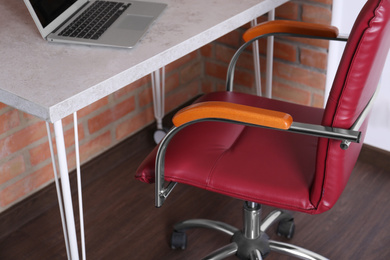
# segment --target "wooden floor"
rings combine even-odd
[[[217,248],[229,242],[229,238],[214,231],[206,230],[192,230],[188,232],[189,245],[185,251],[172,251],[168,244],[172,225],[176,222],[190,218],[205,218],[223,221],[241,228],[241,218],[242,202],[231,198],[186,186],[179,185],[161,209],[154,208],[154,187],[134,180],[133,175],[140,162],[153,147],[153,144],[149,128],[142,133],[138,134],[89,164],[83,167],[83,188],[87,259],[140,259],[144,260],[159,259],[198,259]],[[314,216],[294,212],[296,223],[296,234],[290,242],[314,251],[332,259],[390,259],[390,172],[365,162],[363,157],[357,164],[346,190],[334,208],[326,213]],[[53,185],[40,192],[30,200],[17,205],[0,216],[0,220],[4,223],[0,232],[0,259],[40,259],[66,259],[65,247],[59,213]],[[267,259],[290,259],[275,253],[271,253]],[[269,235],[274,239],[279,239],[271,229]],[[263,213],[268,213],[271,209],[264,206]]]

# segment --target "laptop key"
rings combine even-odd
[[[97,1],[92,5],[77,19],[67,26],[63,31],[58,34],[61,36],[67,36],[80,38],[84,38],[96,40],[100,38],[100,37],[110,25],[112,25],[118,18],[131,4],[123,4],[114,2],[102,1]]]

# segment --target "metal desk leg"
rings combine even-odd
[[[70,253],[68,235],[66,227],[66,224],[64,212],[63,208],[61,188],[60,189],[59,178],[57,172],[55,157],[53,148],[52,137],[49,123],[47,122],[46,121],[46,125],[48,137],[51,156],[54,175],[58,201],[59,205],[61,219],[63,230],[66,249],[68,259],[72,259],[70,257]]]
[[[85,234],[84,231],[84,222],[83,207],[81,177],[81,168],[79,150],[79,146],[78,125],[77,114],[76,111],[73,115],[74,128],[75,148],[76,164],[77,178],[78,200],[79,206],[79,210],[80,232],[81,239],[82,255],[82,259],[85,260],[86,258]]]
[[[78,260],[79,257],[76,232],[73,209],[68,170],[65,147],[63,131],[62,125],[62,121],[60,120],[54,123],[54,127],[55,137],[57,149],[59,166],[59,170],[61,179],[61,186],[63,195],[63,199],[65,214],[66,227],[63,232],[66,232],[65,240],[68,239],[70,252],[69,253],[68,258],[74,260]]]
[[[274,44],[274,36],[271,36],[267,38],[267,51],[266,80],[266,92],[265,96],[269,98],[272,98],[272,88],[273,68],[273,64]],[[275,20],[275,8],[268,13],[268,20],[270,21]]]
[[[267,37],[267,50],[266,59],[267,57],[266,66],[266,79],[265,96],[272,99],[272,82],[273,64],[274,42],[274,36]],[[262,92],[260,66],[259,49],[258,40],[252,43],[254,63],[255,77],[255,81],[256,93],[258,96],[262,96]],[[268,20],[271,21],[275,19],[275,11],[273,8],[268,14]],[[253,27],[257,25],[257,19],[251,21],[251,26]]]
[[[258,96],[262,96],[261,76],[260,67],[259,45],[258,41],[256,41],[252,43],[252,49],[254,62],[255,80],[256,93]],[[258,24],[257,21],[257,19],[255,19],[251,21],[251,26],[254,27]]]
[[[157,129],[154,134],[154,139],[156,143],[159,143],[166,134],[167,133],[165,129],[163,127],[162,120],[164,116],[165,112],[164,113],[165,101],[165,67],[163,67],[158,70],[152,72],[151,76],[152,80],[153,99],[154,105],[154,113],[157,124]]]

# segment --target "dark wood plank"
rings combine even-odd
[[[390,152],[381,149],[368,145],[363,145],[360,155],[359,159],[361,162],[365,162],[369,164],[371,164],[386,171],[390,171]]]

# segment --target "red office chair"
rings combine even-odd
[[[244,200],[244,227],[242,231],[224,223],[207,220],[188,220],[175,225],[172,240],[172,247],[185,247],[185,230],[196,227],[213,228],[232,236],[231,243],[209,255],[206,259],[220,259],[235,254],[242,259],[263,259],[271,250],[305,259],[327,259],[319,255],[299,247],[270,240],[265,232],[272,223],[278,222],[278,233],[291,238],[294,228],[293,216],[284,210],[317,214],[331,209],[344,189],[359,154],[367,125],[367,117],[390,45],[390,0],[368,0],[357,19],[350,35],[325,109],[308,107],[246,94],[232,92],[234,66],[238,56],[247,45],[258,38],[276,34],[342,40],[337,37],[337,29],[333,27],[281,21],[267,22],[247,31],[244,37],[248,42],[237,51],[230,65],[227,83],[229,91],[207,94],[200,98],[192,105],[178,112],[173,120],[175,126],[138,169],[136,178],[148,183],[156,182],[156,206],[160,207],[176,183],[183,183]],[[283,209],[272,212],[264,221],[260,221],[261,204]]]

